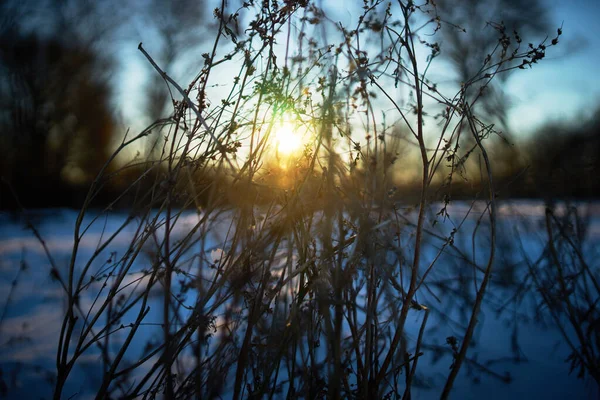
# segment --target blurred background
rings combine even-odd
[[[161,153],[166,133],[154,122],[172,116],[174,95],[137,47],[140,43],[162,69],[184,88],[197,76],[213,49],[218,23],[212,12],[222,1],[204,0],[2,0],[0,4],[0,293],[9,293],[0,317],[4,347],[15,377],[29,365],[38,376],[40,372],[30,359],[51,353],[49,372],[54,368],[54,338],[59,337],[63,291],[55,280],[58,270],[49,268],[42,242],[63,266],[70,260],[76,211],[64,209],[81,207],[92,181],[127,134],[129,138],[152,126],[147,137],[116,160],[92,206],[102,208],[118,198],[116,213],[97,223],[80,244],[79,260],[95,256],[106,233],[136,213],[132,198],[120,195]],[[545,236],[546,228],[565,234],[563,257],[576,267],[582,254],[595,260],[600,236],[597,202],[570,208],[580,200],[598,200],[600,183],[600,81],[596,74],[600,59],[599,0],[554,1],[550,0],[437,0],[437,7],[444,20],[464,29],[441,29],[437,34],[441,52],[427,76],[447,93],[456,93],[464,82],[476,74],[490,49],[498,44],[498,33],[488,22],[503,22],[511,34],[517,31],[525,43],[551,43],[560,30],[558,44],[549,48],[540,64],[498,75],[477,104],[477,113],[502,134],[486,138],[500,200],[521,199],[502,206],[496,271],[490,292],[495,295],[482,315],[488,318],[478,347],[484,350],[466,369],[466,376],[458,386],[458,398],[579,397],[589,392],[564,362],[568,350],[563,335],[550,331],[544,318],[533,320],[546,311],[542,302],[520,303],[525,294],[557,293]],[[433,330],[435,341],[429,348],[435,365],[442,355],[453,357],[445,339],[472,307],[471,269],[464,268],[463,259],[450,254],[433,282],[448,299],[438,308]],[[420,175],[418,149],[399,125],[391,125],[387,151],[381,164],[393,171],[394,189],[389,192],[393,201],[409,203],[419,196]],[[481,160],[474,156],[465,162],[449,190],[442,190],[447,172],[443,165],[428,194],[430,202],[478,198],[482,189]],[[472,250],[472,259],[485,255],[488,243],[476,214],[484,214],[482,207],[465,226],[474,233],[456,241],[456,247]],[[318,0],[314,3],[333,19],[348,23],[361,13],[362,2]],[[222,65],[238,63],[236,59],[214,68],[209,90],[215,105],[231,87],[230,72]],[[440,213],[439,235],[427,245],[431,256],[454,242],[453,221]],[[499,372],[508,363],[516,381],[510,388],[471,387],[467,381],[479,382],[481,376],[508,383],[514,378]],[[227,188],[214,191],[226,205],[234,205],[242,197],[252,198],[241,184]],[[91,358],[73,382],[99,382],[98,359]],[[180,210],[182,238],[196,225],[200,214],[199,210]],[[138,261],[141,266],[158,258],[160,245],[148,245]],[[279,176],[266,174],[266,187],[289,184],[282,167]],[[135,232],[124,230],[114,251],[129,257],[125,245]],[[341,39],[332,32],[314,36],[319,48]],[[165,173],[160,169],[140,192],[149,194]],[[545,281],[526,282],[534,261]],[[10,390],[40,390],[25,377]],[[571,200],[555,214],[550,213],[553,198]],[[224,176],[200,176],[198,186],[214,184]],[[23,219],[11,218],[24,208],[42,210]],[[437,138],[434,112],[430,113],[426,129]],[[472,203],[457,201],[457,214],[470,212]],[[241,8],[243,0],[226,1],[228,13]],[[432,374],[446,376],[449,363],[439,363]],[[594,291],[582,291],[581,296],[596,306]],[[586,311],[590,333],[599,320]],[[468,154],[473,142],[460,142],[461,154]],[[7,393],[4,381],[0,364],[0,397]],[[210,253],[226,248],[215,239]],[[403,207],[407,220],[414,217],[414,209]],[[216,49],[218,59],[226,56],[225,45]],[[242,41],[247,33],[239,28],[234,34]],[[29,336],[47,347],[32,347]],[[257,224],[252,216],[251,227],[242,231],[254,232]],[[524,315],[512,314],[512,301]],[[487,357],[501,360],[496,364],[480,361]],[[437,385],[424,380],[420,386],[433,388]],[[285,0],[279,4],[299,4],[298,0]]]
[[[183,86],[193,78],[204,62],[202,54],[210,51],[212,33],[216,30],[212,2],[185,0],[136,0],[131,2],[75,0],[14,1],[4,0],[0,9],[0,208],[80,206],[91,181],[128,130],[136,134],[158,118],[169,116],[172,110],[171,98],[165,84],[136,48],[140,41],[161,67]],[[481,103],[481,108],[503,133],[503,138],[489,142],[504,198],[591,198],[600,193],[600,179],[596,179],[600,166],[600,83],[595,68],[600,64],[600,29],[595,19],[600,13],[600,2],[593,0],[578,0],[570,2],[502,0],[486,1],[464,0],[460,3],[439,1],[440,14],[477,35],[462,35],[455,29],[440,30],[441,56],[430,76],[442,85],[457,85],[476,71],[468,60],[481,59],[497,39],[496,31],[486,28],[486,21],[502,21],[528,40],[553,38],[558,28],[562,28],[561,41],[536,68],[501,75]],[[411,174],[410,156],[396,166],[399,171],[398,185],[408,194],[417,183],[417,172]],[[320,6],[342,19],[360,7],[333,5],[323,1]],[[161,135],[157,128],[144,145],[128,156],[151,153]],[[465,181],[463,187],[455,183],[453,197],[473,197],[470,182]],[[227,7],[235,11],[241,4],[232,1]]]

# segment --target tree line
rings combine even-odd
[[[202,43],[202,34],[216,27],[201,2],[155,0],[145,5],[135,2],[123,7],[111,1],[103,3],[49,0],[43,3],[7,1],[0,8],[4,17],[0,26],[0,176],[0,208],[72,206],[78,207],[90,184],[127,128],[115,94],[119,82],[116,76],[124,61],[118,57],[119,46],[132,45],[137,37],[151,37],[157,45],[156,60],[168,71],[194,61],[189,58],[189,49]],[[493,153],[497,163],[502,166],[507,196],[531,197],[546,196],[592,196],[600,191],[599,182],[593,178],[599,169],[598,112],[589,121],[576,125],[547,124],[523,141],[510,134],[507,124],[508,96],[502,86],[511,74],[503,74],[489,88],[479,102],[481,113],[487,114],[506,135],[495,144]],[[440,3],[440,10],[465,31],[480,31],[482,22],[500,15],[507,26],[529,36],[547,32],[550,25],[548,13],[539,1],[526,6],[509,0],[481,2],[465,0],[460,8]],[[468,63],[481,57],[497,38],[491,29],[483,30],[487,35],[463,35],[459,29],[443,31],[443,54],[452,65],[460,82],[472,76],[478,66]],[[150,74],[143,89],[142,113],[150,122],[169,115],[170,99],[166,87],[159,74]],[[473,178],[453,182],[456,197],[472,197],[477,191],[473,185],[478,173],[474,164]],[[156,152],[161,139],[160,128],[156,128],[147,141],[146,153]],[[398,192],[408,197],[419,184],[403,181]],[[124,172],[122,179],[124,188],[131,178]],[[200,180],[227,179],[203,176]],[[144,26],[144,32],[136,31],[135,26]],[[462,143],[464,149],[474,144]],[[113,187],[117,193],[122,187]]]

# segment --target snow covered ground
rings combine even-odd
[[[12,398],[51,397],[55,371],[57,342],[66,305],[63,290],[51,274],[51,265],[40,242],[27,227],[25,220],[0,213],[0,391]],[[485,306],[479,320],[476,344],[468,355],[476,357],[478,363],[465,363],[453,390],[453,399],[600,398],[593,382],[576,378],[576,372],[569,374],[569,365],[564,361],[570,352],[558,330],[538,324],[526,309],[498,314],[495,308],[509,292],[498,290],[490,295],[491,303]],[[503,203],[499,210],[499,223],[504,240],[513,240],[518,236],[528,256],[535,259],[543,249],[544,228],[542,222],[545,211],[544,204],[534,201]],[[434,313],[428,323],[429,346],[419,364],[423,382],[432,385],[433,389],[417,388],[412,392],[415,399],[438,398],[452,359],[444,351],[446,336],[461,336],[461,331],[449,321]],[[30,219],[43,239],[59,270],[69,264],[73,242],[73,232],[77,211],[59,209],[39,211],[30,215]],[[89,388],[98,386],[101,378],[100,354],[91,353],[82,358],[73,372],[63,393],[66,397],[87,398],[91,396]],[[127,216],[123,213],[116,213],[107,218],[98,220],[88,230],[81,241],[78,260],[89,258],[108,234],[116,229]],[[587,231],[588,254],[594,255],[600,243],[600,203],[580,204],[590,222]],[[472,233],[480,213],[473,213],[463,224],[465,235],[457,234],[455,241],[457,247],[472,249],[481,246],[474,257],[481,262],[487,255],[484,242],[473,241]],[[142,351],[145,341],[161,339],[159,324],[163,315],[156,311],[151,311],[147,326],[141,333],[131,351]],[[103,258],[111,257],[111,252],[123,252],[135,231],[133,226],[122,231],[114,242],[102,254]],[[182,235],[198,221],[198,214],[186,211],[178,222],[177,229]],[[451,205],[450,216],[462,216],[473,205],[458,202]],[[207,246],[207,257],[218,260],[222,251],[219,245]],[[152,310],[161,310],[161,296],[153,296],[149,304]],[[421,320],[408,320],[407,330],[410,334],[418,329]],[[82,309],[94,307],[92,298],[81,298]],[[506,373],[511,375],[511,384],[500,382]],[[448,222],[437,228],[448,231],[453,227]],[[137,262],[141,264],[151,254],[142,254]],[[444,266],[438,266],[441,275],[431,277],[442,279]],[[132,273],[128,278],[132,282],[141,277]],[[443,355],[434,363],[435,354]]]

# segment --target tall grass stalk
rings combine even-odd
[[[443,309],[437,302],[443,294],[427,286],[444,254],[458,255],[473,272],[473,297],[462,337],[447,340],[454,358],[441,396],[447,399],[468,353],[494,264],[496,204],[492,168],[484,142],[495,130],[476,116],[477,102],[496,75],[537,63],[550,43],[522,48],[501,23],[489,25],[498,32],[498,43],[481,62],[480,71],[448,97],[427,75],[442,50],[435,40],[439,29],[458,29],[438,15],[434,3],[367,1],[353,26],[334,23],[316,3],[305,1],[246,3],[238,10],[230,10],[225,1],[213,12],[218,23],[213,45],[194,79],[186,87],[175,82],[140,44],[140,51],[172,91],[173,113],[130,139],[126,136],[93,183],[76,222],[72,252],[66,272],[53,267],[64,288],[67,302],[56,354],[57,380],[53,398],[62,398],[74,367],[87,354],[101,353],[103,375],[95,397],[237,398],[410,398],[426,348],[429,314]],[[448,218],[447,202],[437,216],[430,217],[436,175],[446,174],[446,190],[451,193],[453,176],[474,156],[482,157],[491,250],[483,265],[461,253],[452,243],[464,224],[448,232],[430,227]],[[82,259],[79,245],[93,223],[107,217],[123,202],[130,204],[128,215],[114,232],[106,232],[89,260]],[[283,159],[273,141],[279,120],[287,116],[310,138],[299,153]],[[394,188],[398,158],[416,149],[420,186],[416,200]],[[89,208],[100,191],[136,166],[140,172],[114,201],[98,213]],[[159,150],[123,166],[115,162],[121,151],[138,146],[155,129],[161,129],[165,139]],[[121,245],[126,239],[126,247],[103,262],[111,246]],[[234,69],[225,89],[213,89]],[[424,249],[434,242],[439,251],[432,255]],[[417,319],[416,329],[407,321]],[[83,298],[94,299],[84,306]]]

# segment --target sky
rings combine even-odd
[[[507,89],[513,98],[513,106],[510,113],[511,127],[522,134],[526,134],[546,122],[585,117],[594,112],[600,103],[600,78],[598,74],[600,63],[600,25],[597,20],[600,16],[600,0],[575,0],[569,1],[547,0],[554,23],[563,24],[563,33],[559,46],[551,49],[544,60],[532,69],[515,73],[509,80]]]
[[[590,116],[597,109],[600,102],[600,79],[596,76],[597,68],[600,64],[600,24],[596,21],[600,14],[600,0],[574,0],[570,1],[546,0],[545,4],[550,11],[552,25],[556,26],[548,35],[550,41],[554,36],[557,28],[562,24],[563,32],[558,46],[549,49],[545,58],[531,69],[516,71],[508,80],[505,88],[511,102],[509,113],[509,125],[515,137],[526,137],[536,129],[547,123],[577,121]],[[142,54],[138,51],[136,42],[134,47],[132,43],[120,50],[121,60],[129,60],[122,63],[121,82],[117,91],[120,100],[123,104],[121,108],[125,123],[134,130],[143,129],[148,121],[143,120],[142,94],[144,81],[150,71]],[[339,15],[342,20],[351,15],[342,3],[322,1],[323,7]],[[138,38],[152,54],[154,40],[151,34],[146,31],[141,30]],[[204,47],[210,46],[210,40]]]

